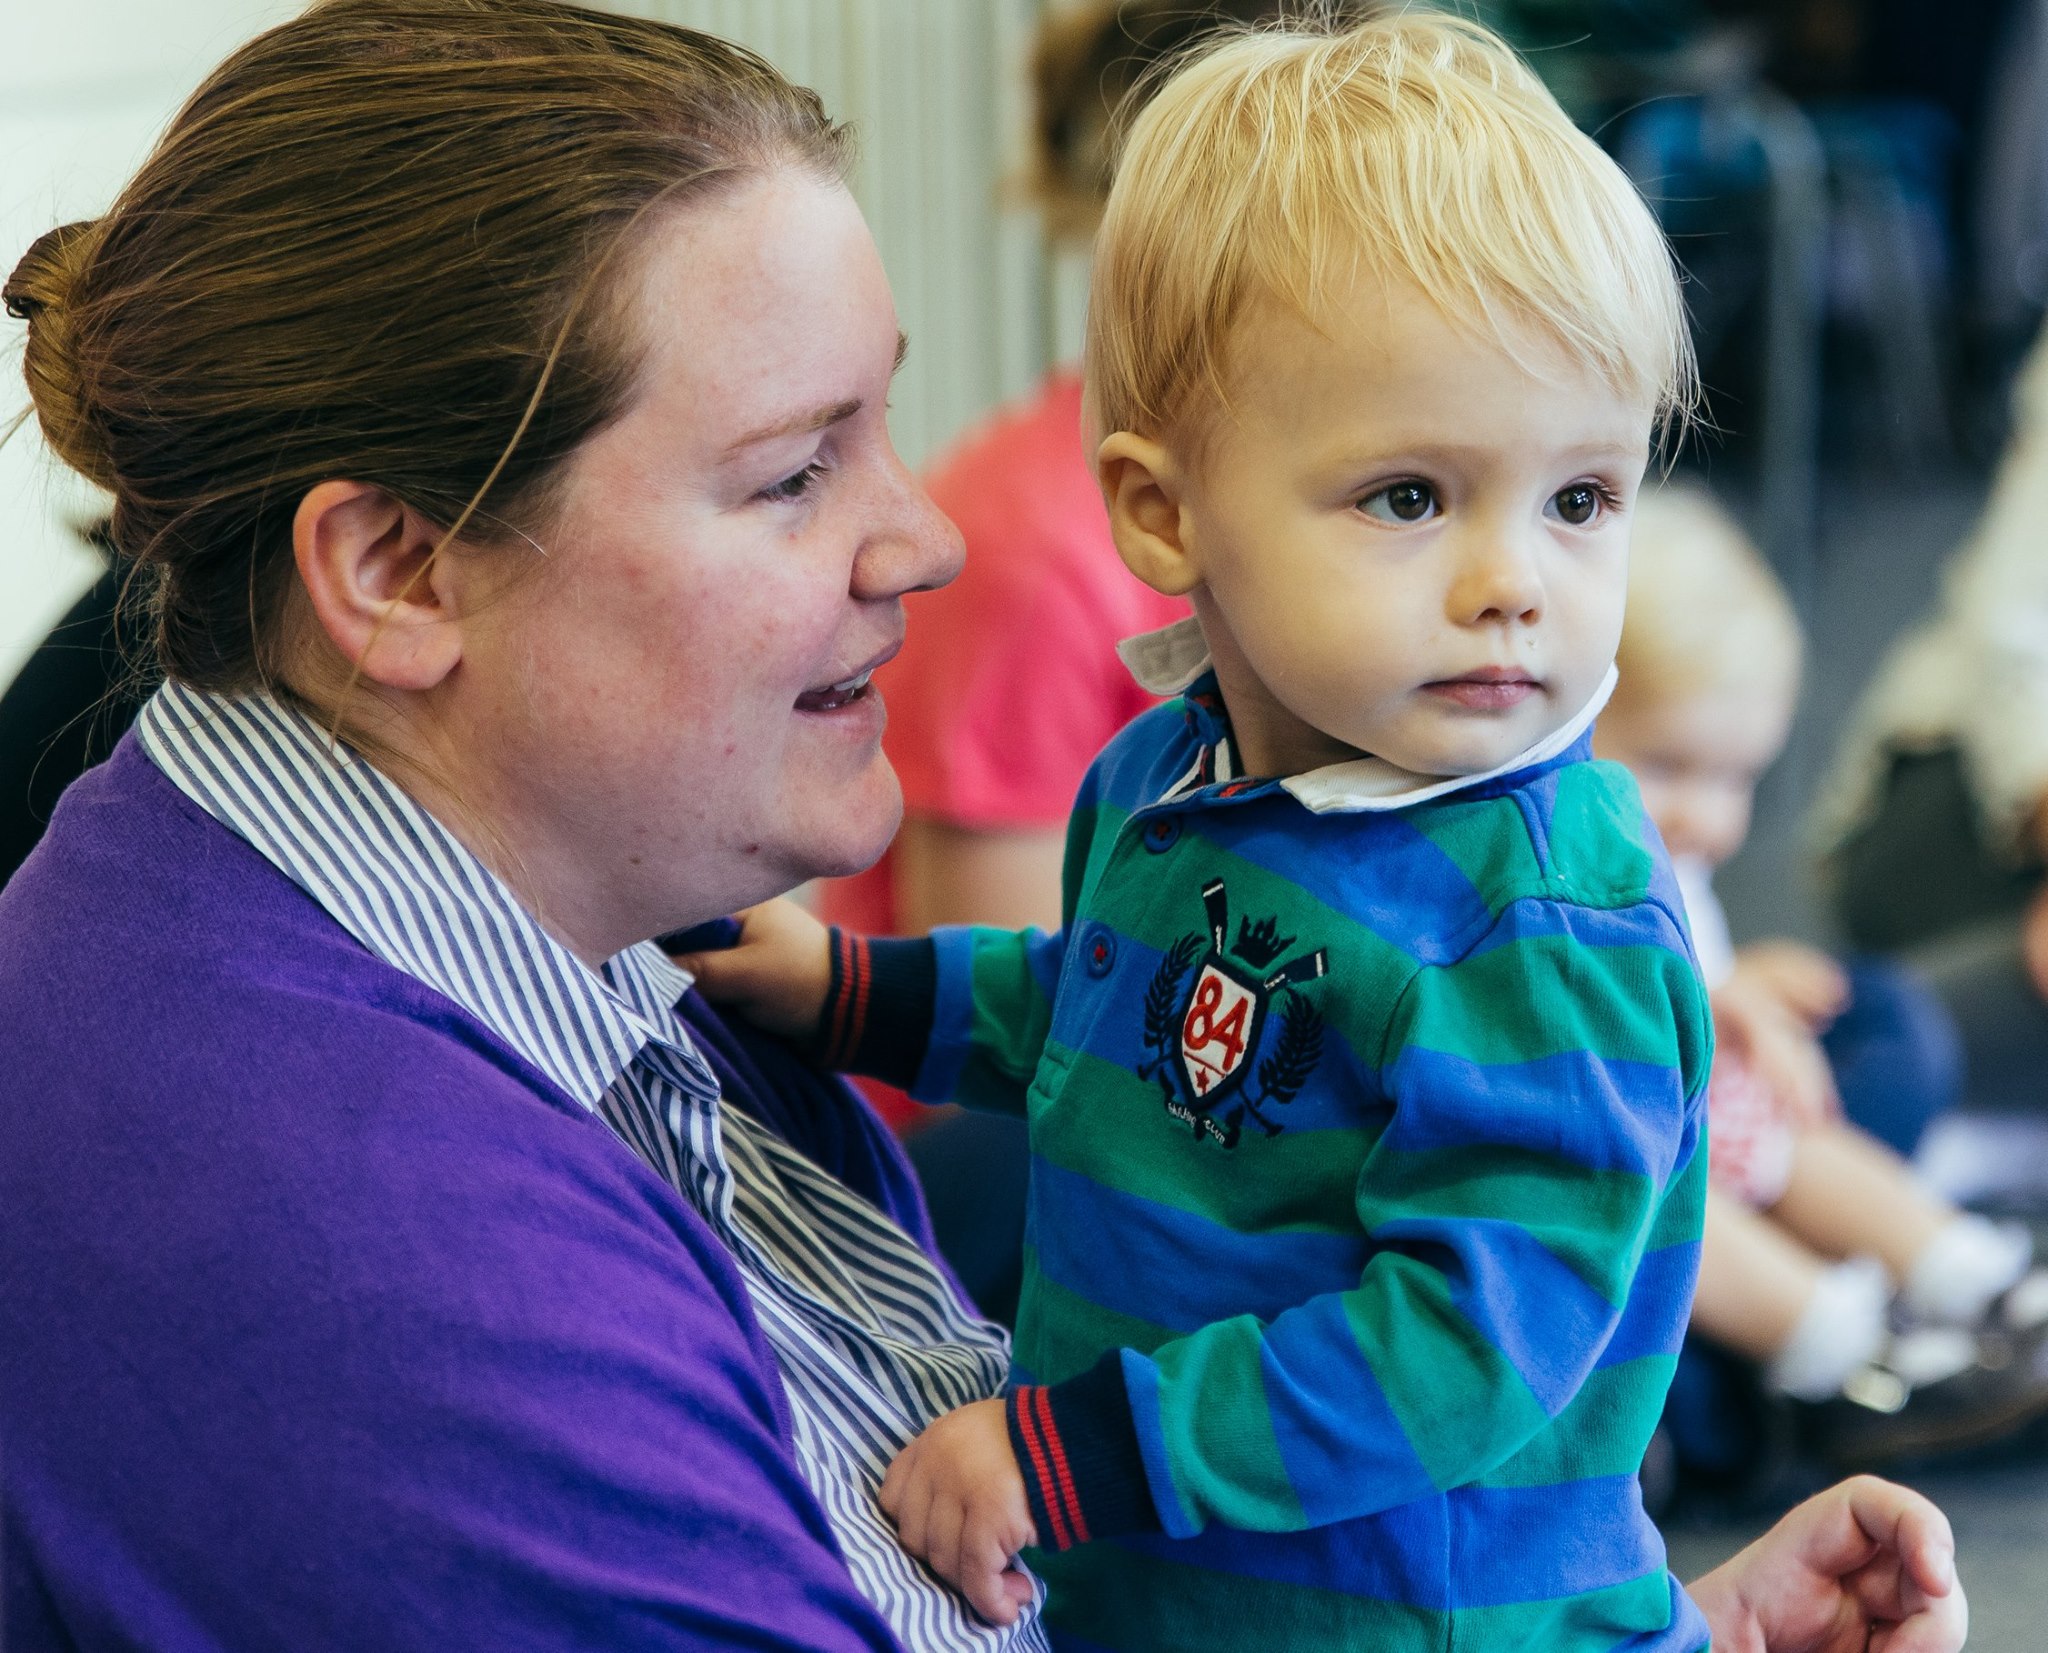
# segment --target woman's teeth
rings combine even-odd
[[[819,690],[806,691],[797,701],[797,708],[808,711],[832,711],[861,699],[867,691],[872,674],[871,669]]]

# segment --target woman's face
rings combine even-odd
[[[781,892],[813,876],[852,873],[879,857],[899,822],[901,791],[880,747],[885,711],[865,676],[900,646],[905,592],[946,583],[960,568],[961,544],[890,446],[885,405],[900,349],[895,311],[875,246],[848,192],[800,171],[784,169],[686,210],[658,230],[640,263],[636,322],[644,355],[629,409],[573,456],[543,567],[473,619],[461,667],[477,686],[467,732],[489,780],[492,810],[521,865],[509,870],[542,909],[539,916],[587,958]]]

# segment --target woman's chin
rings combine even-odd
[[[887,760],[878,753],[872,768],[854,783],[832,789],[830,795],[800,799],[795,806],[804,825],[791,835],[799,841],[808,877],[847,877],[863,872],[880,860],[895,837],[904,813],[901,786]]]

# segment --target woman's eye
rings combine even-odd
[[[1439,513],[1440,505],[1430,484],[1415,480],[1404,480],[1379,489],[1359,502],[1358,509],[1370,518],[1391,524],[1409,525],[1428,520]]]
[[[1551,503],[1557,516],[1566,523],[1575,526],[1583,526],[1591,522],[1607,502],[1602,490],[1592,484],[1580,483],[1567,486],[1552,497]]]
[[[779,502],[795,501],[809,492],[814,482],[825,473],[826,467],[821,461],[813,461],[783,480],[762,490],[758,497]]]

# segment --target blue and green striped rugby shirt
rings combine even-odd
[[[1033,1156],[1010,1423],[1037,1520],[1050,1623],[1065,1647],[1121,1649],[1703,1649],[1709,1639],[1641,1506],[1637,1474],[1675,1363],[1697,1269],[1705,1170],[1703,1103],[1712,1032],[1669,867],[1625,770],[1589,759],[1589,735],[1515,772],[1412,803],[1306,806],[1283,782],[1229,779],[1227,729],[1212,676],[1133,724],[1094,762],[1071,817],[1060,933],[957,929],[905,944],[836,936],[830,1044],[853,1065],[910,1083],[915,1095],[1026,1114]]]

